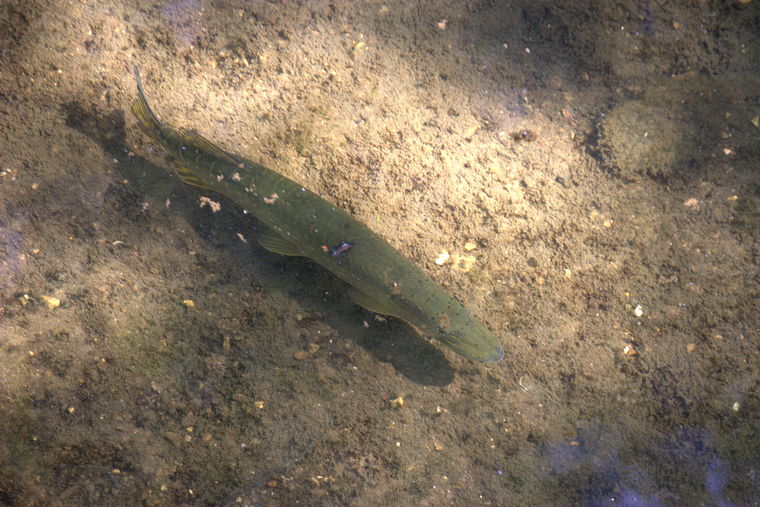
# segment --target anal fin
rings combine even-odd
[[[270,230],[265,230],[258,235],[257,239],[260,245],[269,251],[283,255],[290,256],[302,256],[304,255],[296,245],[275,232]]]

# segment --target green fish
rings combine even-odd
[[[224,195],[255,216],[269,228],[257,238],[264,248],[283,255],[308,257],[350,284],[349,294],[354,302],[370,311],[399,318],[471,360],[494,362],[500,361],[505,355],[500,341],[457,300],[447,293],[418,267],[363,224],[298,183],[259,164],[227,152],[192,130],[172,127],[161,122],[148,105],[141,82],[139,68],[134,68],[139,96],[131,108],[141,130],[163,146],[176,161],[175,173],[183,182]]]

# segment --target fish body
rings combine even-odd
[[[477,321],[461,303],[446,292],[418,267],[362,223],[296,182],[259,164],[227,152],[191,130],[172,127],[161,122],[148,106],[137,69],[136,74],[139,98],[131,105],[140,129],[163,146],[176,161],[175,172],[183,182],[222,194],[254,215],[271,230],[259,235],[259,242],[267,249],[282,254],[308,257],[351,285],[349,295],[359,305],[374,312],[397,317],[411,324],[419,330],[472,360],[494,362],[502,360],[504,353],[501,343],[483,324]]]

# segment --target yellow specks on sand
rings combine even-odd
[[[475,133],[479,130],[480,126],[478,125],[472,125],[466,129],[463,134],[463,138],[469,140],[470,140]]]
[[[59,299],[55,297],[47,296],[42,296],[43,302],[44,300],[48,307],[51,310],[59,307],[61,303],[60,299]]]
[[[472,251],[476,249],[478,245],[474,242],[473,241],[469,241],[464,244],[464,249],[467,251]]]
[[[474,256],[470,255],[461,256],[455,254],[452,268],[456,271],[463,272],[467,272],[471,270],[475,263],[476,259]]]
[[[449,260],[450,256],[450,254],[445,250],[443,250],[438,256],[434,262],[438,265],[443,265]]]
[[[397,409],[403,406],[404,405],[404,401],[403,397],[399,395],[398,397],[389,401],[390,406],[393,408]]]
[[[188,308],[194,308],[194,301],[190,299],[186,299],[181,302]]]
[[[263,410],[265,408],[265,404],[264,401],[260,400],[254,402],[254,407],[259,410]]]
[[[691,354],[696,348],[696,344],[694,343],[689,343],[688,345],[687,343],[686,349],[687,353]]]

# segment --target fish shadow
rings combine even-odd
[[[126,142],[125,113],[121,110],[113,110],[107,113],[90,112],[74,101],[62,105],[67,126],[82,133],[94,141],[117,162],[116,169],[127,183],[128,191],[141,198],[133,200],[160,202],[170,198],[172,203],[171,212],[183,215],[199,236],[237,259],[242,266],[252,266],[254,259],[258,268],[255,273],[249,268],[252,284],[280,288],[301,305],[322,316],[325,323],[345,337],[353,340],[379,361],[391,364],[395,370],[417,384],[433,386],[446,386],[453,380],[454,370],[442,352],[406,324],[394,318],[376,319],[372,313],[353,304],[346,295],[348,285],[309,259],[297,257],[284,257],[266,250],[253,241],[248,249],[240,249],[239,231],[254,231],[249,236],[255,236],[255,230],[266,228],[258,219],[240,212],[239,206],[222,196],[215,194],[223,210],[213,215],[197,206],[197,190],[170,175],[169,163],[164,167],[158,166],[131,151]],[[292,278],[297,279],[298,288],[293,289]],[[124,217],[129,218],[128,209]]]

